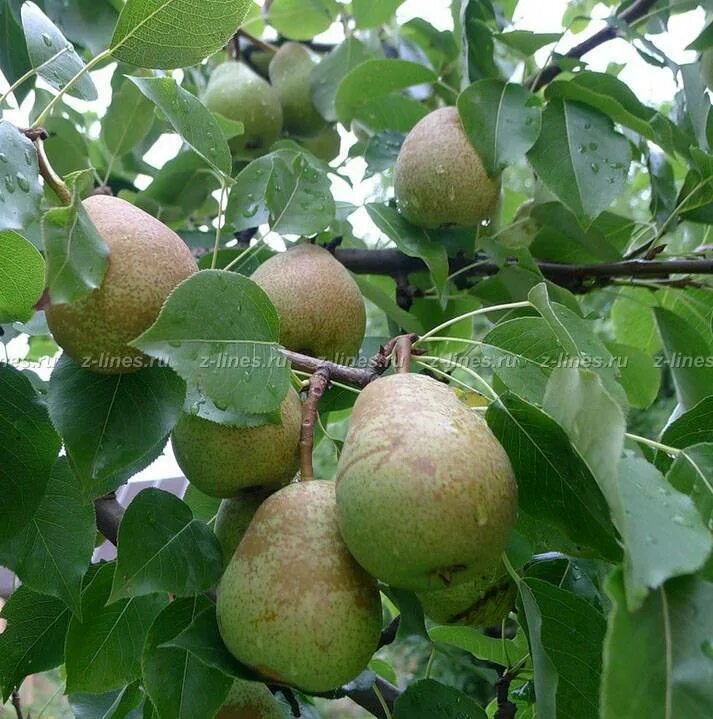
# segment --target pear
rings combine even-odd
[[[351,553],[370,574],[395,587],[417,591],[448,587],[489,572],[505,548],[516,515],[517,489],[508,457],[483,420],[459,400],[452,388],[423,375],[399,374],[382,378],[365,387],[356,401],[337,470],[337,501],[341,533]]]
[[[269,72],[270,80],[278,95],[282,106],[285,130],[292,134],[304,137],[310,137],[321,131],[327,123],[320,114],[312,101],[311,73],[318,61],[306,46],[300,43],[288,42],[281,46],[270,63]]]
[[[211,111],[244,124],[244,134],[233,138],[229,143],[234,156],[244,159],[251,159],[266,153],[281,134],[283,121],[282,109],[278,95],[268,82],[246,65],[240,62],[230,61],[217,66],[212,73],[203,96],[203,102]]]
[[[339,155],[341,148],[341,139],[339,134],[335,127],[331,126],[327,126],[323,130],[313,137],[305,138],[299,138],[298,143],[320,160],[328,163],[332,161]]]
[[[268,489],[258,488],[243,489],[234,497],[222,500],[217,514],[214,527],[214,532],[220,543],[223,551],[224,562],[227,566],[258,508],[272,492]]]
[[[267,294],[275,306],[281,321],[280,341],[287,349],[347,364],[356,356],[364,338],[366,318],[364,303],[360,290],[347,270],[325,249],[316,245],[303,244],[271,257],[253,273],[252,278]]]
[[[399,209],[404,217],[413,224],[426,228],[435,229],[445,227],[474,227],[492,215],[496,209],[500,191],[499,181],[488,177],[482,162],[465,133],[457,108],[447,107],[433,111],[416,124],[404,141],[396,162],[394,173],[394,188]]]
[[[426,616],[437,624],[456,624],[477,627],[490,627],[499,625],[514,607],[517,591],[517,587],[500,562],[495,571],[487,573],[451,587],[417,594]]]
[[[214,719],[285,719],[286,713],[265,684],[235,679],[224,704]]]
[[[219,629],[226,646],[238,660],[272,681],[288,684],[308,692],[325,692],[352,680],[363,670],[378,646],[382,621],[381,601],[376,582],[354,561],[340,537],[336,514],[334,482],[311,481],[289,485],[271,496],[259,508],[225,572],[218,588],[217,611]]]
[[[251,487],[270,487],[274,489],[284,485],[294,477],[299,465],[298,447],[301,423],[301,402],[295,390],[290,388],[281,406],[279,424],[268,424],[256,427],[233,427],[216,423],[188,413],[182,413],[173,431],[172,444],[177,462],[187,478],[198,490],[210,496],[224,498],[236,496],[240,490]]]
[[[55,340],[70,357],[90,370],[105,374],[121,374],[135,371],[145,366],[149,359],[128,344],[154,323],[167,297],[174,288],[198,269],[190,250],[177,234],[149,214],[122,199],[98,194],[86,199],[83,205],[109,250],[107,270],[99,288],[73,303],[50,305],[46,311],[47,322]]]

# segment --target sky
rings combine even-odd
[[[613,40],[595,49],[584,58],[594,70],[605,71],[610,62],[625,65],[619,77],[632,88],[641,101],[655,105],[672,100],[677,89],[675,78],[669,70],[656,68],[645,62],[627,41]],[[696,61],[696,53],[684,49],[699,33],[705,22],[703,9],[697,10],[670,18],[668,33],[652,37],[657,46],[679,64]],[[516,9],[513,29],[528,30],[536,32],[557,32],[562,30],[561,20],[568,4],[568,0],[520,0]],[[397,16],[401,23],[419,16],[442,30],[453,29],[449,0],[407,0],[399,8]],[[86,103],[70,98],[69,103],[80,111],[93,111],[102,116],[110,100],[110,81],[114,66],[110,66],[92,74],[99,91],[99,99],[92,103]],[[171,453],[168,449],[166,454],[134,479],[154,480],[182,475]],[[174,156],[180,146],[180,140],[175,136],[166,135],[147,153],[146,160],[157,168]],[[604,22],[595,23],[582,34],[566,33],[556,50],[564,52],[604,26]],[[33,100],[30,95],[21,107],[4,112],[4,117],[19,126],[26,126]],[[24,356],[28,345],[22,337],[10,342],[8,349],[12,358],[19,359]],[[336,198],[358,202],[365,197],[346,197],[346,182],[334,185]],[[593,18],[607,18],[612,9],[600,3],[594,8]],[[319,38],[329,41],[340,41],[341,28],[335,28]],[[359,176],[364,170],[358,161],[350,166],[349,175]],[[535,57],[544,64],[552,48],[543,48]],[[0,74],[0,94],[8,87]],[[151,181],[146,176],[138,185],[145,186]],[[365,195],[370,191],[367,186],[363,191]]]

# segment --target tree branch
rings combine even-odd
[[[24,719],[19,691],[17,689],[13,689],[11,697],[11,702],[16,714],[17,719]]]
[[[302,419],[300,439],[300,459],[301,481],[308,481],[314,480],[313,456],[314,436],[314,431],[317,419],[319,403],[328,387],[330,382],[331,373],[328,365],[320,365],[310,378],[308,396],[302,406]]]
[[[618,31],[614,25],[608,24],[607,26],[566,53],[565,57],[576,60],[597,47],[617,37]],[[615,17],[619,20],[630,24],[645,16],[658,0],[637,0]],[[542,70],[536,75],[525,83],[534,93],[548,84],[564,70],[554,62]]]

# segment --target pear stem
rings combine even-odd
[[[413,352],[413,343],[418,339],[418,335],[414,334],[402,335],[396,338],[393,350],[394,363],[397,373],[402,374],[410,373],[411,369],[411,361]]]
[[[279,51],[277,47],[261,39],[242,29],[239,29],[237,35],[243,37],[256,47],[273,54],[275,54]]]
[[[331,373],[329,365],[325,364],[316,369],[309,381],[308,397],[303,404],[300,443],[300,459],[301,481],[308,481],[314,480],[313,456],[314,436],[314,431],[317,420],[319,403],[330,383]]]
[[[23,130],[17,129],[33,142],[37,153],[39,172],[45,182],[52,190],[64,206],[72,204],[72,194],[67,186],[54,170],[49,162],[43,147],[43,142],[48,136],[46,131],[42,128],[34,128]]]

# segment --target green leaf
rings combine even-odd
[[[162,646],[173,647],[184,650],[207,666],[217,669],[227,676],[249,679],[255,679],[256,675],[237,661],[225,646],[220,634],[215,605],[211,603],[195,617],[191,624]]]
[[[152,447],[164,442],[179,418],[183,406],[185,391],[183,382],[169,369],[164,367],[149,367],[135,373],[120,375],[101,375],[83,368],[64,355],[51,375],[48,397],[48,407],[53,423],[62,436],[68,454],[86,492],[94,498],[116,489],[124,479],[122,475],[128,468],[137,471],[150,462]]]
[[[26,586],[21,586],[12,593],[0,615],[7,623],[7,627],[0,637],[0,700],[6,700],[16,686],[20,685],[27,676],[49,670],[63,663],[65,637],[71,614],[64,603],[57,598],[38,594]]]
[[[452,719],[456,717],[460,719],[486,719],[486,712],[471,698],[454,688],[430,679],[426,679],[411,684],[397,700],[394,707],[393,719]]]
[[[636,347],[649,355],[655,354],[661,347],[661,340],[656,325],[651,308],[657,304],[655,295],[649,289],[632,287],[621,287],[611,310],[611,317],[617,341]]]
[[[533,56],[538,50],[551,44],[557,43],[562,37],[562,33],[538,33],[522,30],[517,30],[513,31],[494,34],[493,37],[500,42],[526,56]]]
[[[421,228],[411,224],[404,219],[396,209],[386,205],[371,203],[366,208],[370,218],[383,233],[396,244],[399,249],[409,256],[421,258],[429,268],[433,281],[441,294],[445,288],[449,271],[448,256],[445,246],[439,240],[437,232]]]
[[[713,366],[709,364],[710,351],[706,341],[683,319],[671,311],[660,308],[654,308],[654,314],[663,343],[668,366],[671,370],[679,402],[684,410],[690,409],[700,401],[713,392]]]
[[[713,443],[703,443],[688,447],[677,457],[666,476],[666,480],[680,492],[691,497],[708,529],[713,531]]]
[[[333,122],[337,120],[336,101],[337,90],[344,77],[353,69],[374,56],[357,37],[350,36],[339,45],[314,68],[311,75],[312,93],[312,100],[319,111],[326,120]]]
[[[353,278],[357,284],[362,295],[385,313],[387,317],[395,322],[406,332],[413,332],[417,334],[424,334],[425,330],[419,319],[409,312],[399,307],[393,298],[392,294],[386,292],[374,282],[362,276],[354,275]]]
[[[44,287],[45,265],[44,259],[37,249],[21,235],[11,230],[0,231],[0,324],[16,321],[27,322],[34,313],[34,306],[42,294]]]
[[[280,406],[290,384],[290,367],[278,349],[279,321],[276,310],[263,290],[250,280],[238,274],[224,271],[201,271],[180,284],[169,297],[154,325],[131,344],[152,356],[165,361],[190,385],[198,387],[222,410],[241,410],[254,414],[271,412]]]
[[[112,54],[119,60],[144,68],[169,69],[192,66],[224,47],[240,26],[251,6],[251,0],[203,0],[198,7],[193,0],[127,0],[119,18],[111,44]]]
[[[297,40],[309,40],[328,29],[337,16],[341,6],[333,0],[274,0],[270,5],[267,20],[283,36]]]
[[[461,93],[458,99],[458,108],[466,134],[480,157],[489,176],[496,177],[509,165],[520,161],[536,142],[541,130],[541,111],[539,107],[532,105],[533,95],[520,85],[493,79],[477,81]]]
[[[29,524],[7,542],[0,544],[0,563],[14,571],[24,584],[38,592],[59,598],[78,616],[81,611],[80,603],[82,580],[92,557],[96,535],[96,523],[93,503],[84,497],[80,483],[72,472],[66,459],[60,458],[53,469],[43,499]]]
[[[681,65],[680,69],[686,101],[686,114],[690,121],[694,133],[701,150],[706,151],[710,150],[708,135],[711,113],[711,103],[706,93],[706,86],[700,71],[698,62]]]
[[[604,663],[601,698],[601,718],[642,717],[661,719],[668,717],[704,717],[713,714],[713,663],[711,659],[711,638],[713,634],[713,584],[691,577],[671,580],[663,587],[652,593],[638,611],[630,612],[627,608],[621,571],[616,571],[607,583],[607,591],[613,603],[604,648]]]
[[[381,131],[369,138],[364,151],[364,158],[367,164],[366,178],[378,173],[389,171],[393,168],[401,148],[406,136],[404,133],[389,130],[385,131]]]
[[[611,120],[592,108],[574,102],[552,100],[544,111],[542,130],[538,140],[528,154],[530,162],[540,178],[551,191],[578,216],[590,223],[610,205],[624,190],[631,156],[628,140],[614,130]]]
[[[89,694],[76,694],[68,697],[69,704],[72,709],[75,719],[137,719],[141,716],[135,711],[145,697],[138,683],[132,683],[118,690],[99,695]]]
[[[420,84],[436,82],[437,78],[433,71],[423,65],[399,59],[372,59],[360,64],[348,73],[339,86],[335,99],[337,115],[340,122],[347,127],[361,106],[399,90]]]
[[[118,158],[135,148],[146,136],[154,123],[155,117],[154,106],[128,78],[122,81],[118,90],[113,93],[112,100],[106,114],[102,120],[101,137],[111,156],[110,161]]]
[[[656,401],[661,385],[661,371],[656,365],[652,357],[641,350],[624,344],[614,343],[607,343],[607,347],[615,358],[620,372],[620,382],[624,388],[629,403],[632,407],[640,409],[647,409]]]
[[[686,288],[685,290],[673,288],[667,288],[655,294],[662,306],[684,319],[708,344],[713,352],[713,294],[708,288]]]
[[[0,120],[0,184],[0,229],[22,230],[32,224],[39,214],[42,189],[40,184],[37,154],[33,143],[22,134],[15,126],[4,120]]]
[[[545,657],[540,656],[531,643],[535,672],[535,682],[538,701],[538,715],[587,719],[599,719],[599,688],[602,669],[602,643],[605,635],[606,623],[604,616],[586,600],[554,585],[538,579],[528,578],[521,583],[529,592],[530,607],[526,604],[528,629],[536,628],[537,636]],[[544,665],[549,690],[554,693],[554,703],[557,713],[546,713],[540,705],[541,695],[538,685],[538,676]],[[533,626],[533,603],[539,611],[539,622]]]
[[[163,112],[169,122],[182,139],[196,151],[215,170],[228,178],[232,170],[232,157],[222,130],[215,117],[196,96],[179,86],[173,78],[165,77],[127,77],[135,86]]]
[[[54,305],[75,302],[100,286],[108,265],[109,250],[82,204],[81,199],[82,188],[87,179],[92,177],[92,172],[88,170],[75,176],[69,184],[72,191],[72,202],[70,206],[51,209],[42,217],[42,225],[45,249],[47,257],[47,283],[51,300]]]
[[[31,520],[42,500],[61,445],[60,440],[53,428],[44,405],[36,394],[27,376],[7,365],[0,364],[0,507],[5,508],[0,526],[0,542],[4,542],[18,533]]]
[[[713,442],[713,395],[700,402],[694,407],[671,423],[664,431],[661,442],[667,445],[679,448],[684,448],[704,442]]]
[[[315,234],[326,228],[335,217],[336,208],[330,188],[329,178],[318,162],[305,153],[288,150],[279,150],[252,162],[239,174],[232,189],[225,219],[232,223],[235,230],[239,231],[268,223],[273,231],[285,234]]]
[[[205,664],[184,649],[164,646],[190,626],[196,618],[210,606],[210,601],[203,596],[189,599],[179,599],[171,603],[157,618],[147,636],[142,659],[143,683],[160,717],[169,717],[173,719],[191,719],[214,716],[223,703],[234,680],[219,670]]]
[[[363,29],[375,28],[384,24],[391,20],[399,7],[405,0],[381,0],[377,3],[372,0],[352,0],[352,12],[358,28]]]
[[[10,0],[1,0],[0,5],[0,36],[2,40],[0,44],[0,69],[8,83],[12,84],[29,71],[31,67],[23,30],[13,8],[14,2]],[[18,87],[14,92],[18,105],[23,101],[32,87],[33,81],[29,79]]]
[[[163,591],[178,596],[187,596],[208,590],[216,584],[222,572],[223,562],[220,544],[211,529],[203,522],[194,518],[190,508],[173,494],[157,489],[144,489],[129,505],[120,525],[118,539],[118,556],[110,602],[126,597],[146,595]]]
[[[216,518],[222,499],[208,496],[196,489],[190,482],[183,497],[183,502],[190,508],[195,518],[207,523],[211,525]]]
[[[486,635],[479,629],[466,626],[434,626],[428,632],[431,641],[456,647],[468,652],[480,660],[495,663],[508,668],[516,664],[527,656],[528,651],[511,639],[494,638]]]
[[[605,497],[585,463],[572,446],[565,433],[552,418],[539,409],[513,394],[504,394],[488,408],[485,420],[510,457],[518,484],[520,508],[536,519],[560,529],[577,545],[593,549],[602,556],[614,559],[620,554]]]
[[[52,87],[60,91],[72,83],[67,92],[84,100],[96,100],[98,96],[96,88],[89,74],[85,74],[77,80],[73,80],[85,67],[84,63],[56,25],[51,21],[37,5],[32,2],[24,2],[21,11],[22,21],[30,59],[39,76]]]
[[[424,104],[408,96],[397,93],[393,93],[388,95],[380,96],[359,106],[355,111],[353,119],[356,123],[363,126],[373,134],[389,130],[405,134],[409,132],[415,124],[428,114],[428,110]]]
[[[82,597],[82,621],[72,617],[67,634],[65,652],[65,663],[67,674],[66,686],[68,693],[86,692],[91,693],[102,693],[116,689],[140,677],[140,659],[144,640],[155,617],[168,603],[167,595],[154,595],[124,600],[107,605],[111,587],[114,564],[102,564]]]
[[[78,43],[95,55],[107,48],[111,39],[119,14],[114,0],[77,0],[68,4],[61,0],[44,0],[44,6],[49,16],[53,17],[66,36],[74,42]]]

